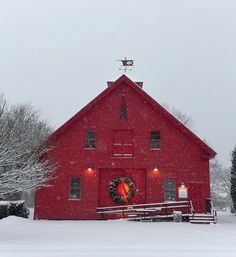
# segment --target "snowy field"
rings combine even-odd
[[[199,256],[216,257],[222,256],[227,257],[236,256],[236,217],[228,213],[219,213],[217,225],[200,225],[185,223],[162,222],[158,223],[130,222],[122,220],[114,221],[35,221],[31,219],[25,219],[12,216],[4,219],[0,220],[0,257],[67,257],[84,256],[115,257],[119,256],[123,257],[140,256],[146,257],[153,256],[161,256],[168,257],[172,256],[191,257]]]

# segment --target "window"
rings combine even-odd
[[[126,105],[122,103],[120,107],[120,119],[124,121],[127,119],[127,109]]]
[[[113,133],[113,156],[116,157],[132,157],[133,155],[133,131],[131,130],[114,130]]]
[[[160,147],[160,131],[151,131],[150,136],[150,148],[153,149],[159,149]]]
[[[96,146],[96,132],[94,131],[87,131],[86,138],[86,148],[95,148]]]
[[[81,178],[79,177],[71,177],[70,180],[70,199],[80,199],[81,191]]]
[[[125,99],[124,95],[122,95],[120,109],[120,118],[122,121],[126,121],[127,119],[127,107],[125,103]]]
[[[171,179],[167,179],[165,180],[164,181],[164,200],[167,201],[175,201],[176,197],[176,184],[175,180]]]

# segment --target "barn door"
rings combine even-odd
[[[145,169],[138,169],[136,170],[132,169],[128,169],[130,170],[125,170],[125,176],[129,178],[134,182],[136,189],[136,193],[134,197],[131,200],[129,204],[140,204],[145,203],[146,197],[146,174]]]
[[[124,169],[112,169],[106,168],[108,169],[99,169],[99,207],[111,206],[115,205],[111,199],[109,194],[109,190],[110,182],[114,180],[116,177],[120,176],[124,176]]]

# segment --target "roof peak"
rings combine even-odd
[[[126,81],[131,82],[135,84],[139,87],[142,88],[143,86],[143,82],[141,81],[137,81],[136,79],[132,79],[125,74],[122,74],[121,76],[114,81],[107,81],[107,83],[108,87],[109,87],[115,83],[116,84],[120,83],[122,81]]]
[[[54,140],[68,128],[74,123],[74,121],[79,119],[88,111],[106,96],[108,95],[118,86],[124,81],[136,92],[139,94],[156,110],[163,114],[169,120],[175,124],[179,129],[192,138],[206,153],[206,157],[211,158],[213,158],[216,154],[216,152],[212,149],[196,135],[184,125],[181,122],[165,109],[149,95],[144,91],[143,91],[139,85],[124,74],[123,73],[118,79],[113,82],[109,82],[111,83],[109,87],[102,92],[94,99],[83,108],[69,120],[52,134],[49,138],[48,140]]]

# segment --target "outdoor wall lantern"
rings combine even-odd
[[[155,174],[159,174],[159,168],[155,165],[153,169],[153,171]]]
[[[87,171],[88,173],[92,173],[93,172],[93,168],[90,166],[88,166]]]

